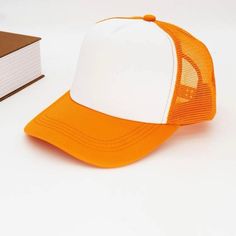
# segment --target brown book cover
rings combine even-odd
[[[31,44],[40,40],[42,39],[39,37],[30,36],[18,34],[7,32],[0,31],[0,58],[5,56],[13,52]]]
[[[13,33],[0,31],[0,60],[2,59],[6,56],[17,51],[18,50],[25,48],[25,47],[37,42],[37,41],[41,40],[41,38],[32,36],[24,35]],[[24,88],[36,81],[44,77],[44,75],[41,75],[36,78],[32,78],[32,80],[23,85],[22,85],[14,90],[3,96],[1,97],[0,95],[0,101],[10,96]],[[1,89],[1,77],[0,79],[0,91]],[[0,72],[1,74],[1,70]]]

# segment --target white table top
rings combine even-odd
[[[236,215],[236,91],[235,67],[236,43],[236,1],[177,1],[113,0],[109,0],[39,1],[6,1],[0,0],[0,30],[42,36],[41,47],[43,70],[46,77],[23,91],[0,103],[0,235],[9,236],[22,235],[26,236],[49,235],[91,236],[95,235],[164,236],[219,236],[229,236],[236,235],[235,219]],[[121,15],[142,15],[153,12],[160,20],[171,22],[188,30],[203,41],[208,47],[214,59],[217,84],[218,112],[213,122],[180,128],[173,137],[148,157],[130,166],[114,169],[100,169],[87,166],[45,143],[28,138],[23,132],[23,128],[28,121],[68,90],[73,79],[81,41],[85,31],[96,21],[107,17]]]

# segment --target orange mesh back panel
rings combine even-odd
[[[187,32],[179,27],[164,22],[156,21],[156,24],[160,26],[165,31],[168,33],[175,43],[177,56],[178,65],[176,85],[168,117],[168,123],[173,124],[184,125],[196,123],[207,120],[211,120],[214,116],[216,111],[216,96],[213,63],[209,52],[205,45]]]

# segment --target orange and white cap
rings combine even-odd
[[[147,15],[143,17],[115,17],[98,22],[86,35],[81,47],[79,60],[73,84],[69,91],[30,122],[25,128],[25,132],[30,135],[36,137],[56,146],[78,159],[90,164],[101,167],[115,167],[129,164],[143,157],[155,149],[176,131],[179,126],[192,124],[212,119],[216,111],[216,97],[213,65],[211,57],[205,45],[186,31],[174,25],[156,20],[155,16]]]

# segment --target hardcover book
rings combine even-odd
[[[37,37],[30,36],[0,31],[0,101],[1,101],[17,92],[40,79],[44,77],[41,71],[40,45],[41,38]]]

